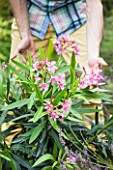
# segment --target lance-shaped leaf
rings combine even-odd
[[[34,167],[44,162],[49,160],[54,161],[54,157],[50,154],[46,154],[42,156],[35,162],[36,163],[32,166]]]
[[[29,68],[24,65],[21,63],[14,60],[12,60],[13,63],[19,68],[20,68],[21,71],[28,73],[30,72]]]
[[[10,104],[6,106],[4,106],[0,109],[3,111],[4,110],[10,110],[15,108],[19,108],[27,104],[28,103],[28,99],[22,99],[24,100],[19,100]]]
[[[72,54],[70,66],[70,85],[72,86],[74,84],[75,80],[75,70],[76,72],[75,67],[76,61],[75,60],[75,56],[74,51]]]
[[[55,95],[55,97],[53,103],[53,105],[57,105],[59,102],[63,97],[66,91],[65,89],[60,91]]]
[[[8,68],[21,80],[27,83],[30,83],[30,81],[24,76],[13,67],[11,65],[7,64]]]
[[[29,141],[29,144],[31,144],[39,135],[45,126],[46,125],[46,121],[42,121],[37,127],[35,127]]]

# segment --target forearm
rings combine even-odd
[[[102,5],[100,0],[86,0],[87,6],[87,44],[88,54],[88,58],[90,58],[99,57],[100,45],[102,39],[103,31],[103,10]]]
[[[13,12],[15,18],[18,26],[19,31],[21,38],[29,38],[30,34],[29,24],[28,17],[27,5],[26,0],[10,0],[11,5]]]

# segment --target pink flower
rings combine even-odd
[[[64,90],[64,86],[67,84],[63,81],[59,83],[58,84],[58,90]]]
[[[43,62],[44,65],[47,65],[48,61],[48,58],[45,58]]]
[[[87,80],[89,85],[98,85],[98,80],[96,76],[96,74],[91,73],[93,74],[88,75]]]
[[[52,112],[50,116],[51,116],[51,118],[55,120],[59,118],[58,114],[54,112]]]
[[[84,80],[86,79],[84,79],[80,81],[79,87],[83,89],[85,89],[88,85],[88,83]]]
[[[40,77],[36,74],[34,75],[35,79],[35,84],[37,84],[40,79]]]
[[[62,109],[64,111],[62,112],[67,112],[69,110],[70,106],[66,105],[64,105]]]
[[[54,48],[58,54],[58,55],[62,55],[66,53],[72,53],[74,50],[74,54],[75,52],[76,56],[79,55],[79,51],[78,46],[75,42],[75,41],[70,38],[69,35],[62,35],[60,36],[54,40],[53,45],[54,43]]]
[[[43,90],[47,91],[49,86],[48,84],[44,83],[43,83],[39,86],[41,90]]]
[[[59,68],[55,66],[56,62],[55,61],[51,61],[47,63],[47,67],[48,65],[47,70],[53,74],[54,74],[55,70],[57,70]]]
[[[55,80],[56,82],[56,77],[53,77],[53,75],[50,79],[50,81],[53,87]]]
[[[56,77],[56,82],[59,83],[57,82],[62,82],[65,77],[65,74],[63,74],[59,73]]]
[[[37,63],[33,64],[33,67],[35,71],[38,70],[39,65],[38,61]]]
[[[50,115],[51,115],[51,110],[46,110],[47,114]]]
[[[70,109],[71,105],[71,101],[72,100],[68,99],[67,100],[66,99],[62,108],[63,112],[66,112]]]
[[[62,55],[65,54],[66,51],[64,47],[63,47],[59,44],[57,48],[56,49],[56,53],[57,51],[58,55]]]
[[[81,77],[80,76],[79,72],[77,72],[75,73],[77,77]]]
[[[63,112],[59,113],[61,114],[61,120],[63,121],[66,117]]]
[[[65,44],[69,42],[70,40],[69,35],[62,35],[60,36],[54,40],[53,45],[54,43],[54,48],[58,54],[58,55],[62,55],[66,53],[66,51]]]
[[[65,105],[70,105],[71,104],[71,100],[70,99],[66,99],[68,100],[65,100]]]
[[[4,61],[3,63],[2,61],[2,66],[3,70],[6,70],[7,66]]]
[[[103,77],[102,78],[102,73],[100,70],[98,73],[94,73],[93,70],[90,74],[86,74],[86,70],[85,72],[85,76],[84,77],[80,82],[79,87],[83,89],[84,89],[89,86],[90,86],[90,89],[92,89],[92,87],[97,86],[99,82]]]
[[[72,50],[73,49],[76,56],[78,56],[80,52],[78,48],[78,44],[74,43],[72,46]]]
[[[53,109],[53,105],[49,102],[48,102],[44,104],[46,106],[44,108],[47,110],[52,110]]]

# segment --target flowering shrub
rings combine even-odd
[[[4,70],[8,68],[13,74],[13,76],[9,75],[7,83],[7,86],[4,86],[4,99],[6,104],[1,106],[1,116],[0,123],[7,122],[13,122],[13,124],[5,131],[1,133],[3,139],[1,143],[3,152],[2,154],[6,156],[4,160],[11,161],[10,167],[13,167],[12,170],[17,170],[18,168],[22,170],[31,169],[29,170],[41,169],[45,170],[54,169],[61,169],[60,164],[63,166],[65,159],[68,161],[68,167],[72,169],[73,167],[71,164],[69,155],[68,155],[62,143],[59,138],[59,134],[61,131],[61,136],[70,144],[70,140],[66,132],[72,133],[69,129],[72,125],[75,132],[79,125],[83,123],[81,114],[88,113],[96,112],[99,110],[90,108],[90,109],[85,108],[81,109],[80,107],[84,102],[88,102],[87,98],[93,97],[102,99],[110,97],[105,94],[98,94],[94,93],[99,89],[90,89],[89,86],[97,87],[95,86],[98,85],[98,81],[101,79],[101,75],[95,75],[93,72],[89,77],[85,75],[83,78],[78,74],[76,66],[76,61],[75,54],[77,55],[79,52],[78,47],[75,42],[66,37],[61,36],[59,39],[54,41],[54,46],[57,52],[61,55],[71,48],[75,51],[72,55],[70,65],[65,64],[62,60],[62,58],[56,62],[52,60],[50,61],[46,58],[42,61],[37,60],[33,62],[29,52],[27,52],[28,60],[27,58],[27,62],[24,57],[19,54],[18,56],[22,61],[22,63],[18,62],[14,60],[12,62],[17,67],[13,67],[9,64],[2,63],[3,69]],[[7,144],[4,138],[10,136],[11,129],[16,129],[17,131],[10,143],[6,149]],[[82,84],[83,80],[87,85],[85,88]],[[88,128],[84,127],[85,131]],[[74,146],[72,149],[76,150]],[[12,114],[9,114],[9,110]],[[7,150],[7,156],[5,154]],[[66,159],[66,153],[68,158]],[[61,159],[61,154],[63,156]]]

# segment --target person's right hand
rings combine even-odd
[[[26,51],[27,50],[29,50],[32,58],[35,58],[35,45],[33,39],[33,38],[30,34],[30,37],[26,37],[22,39],[17,47],[16,51],[14,53],[11,57],[11,59],[13,59],[17,57],[18,53],[19,53],[25,57],[25,60],[27,58]]]

